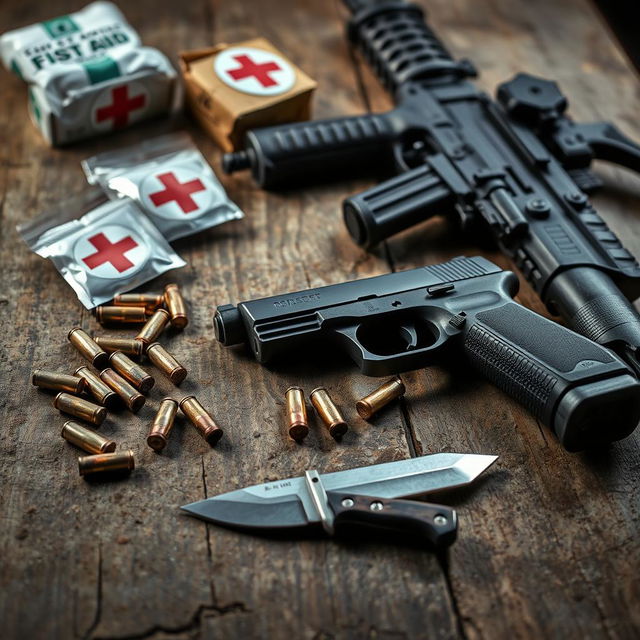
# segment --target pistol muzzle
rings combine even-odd
[[[251,160],[247,150],[241,150],[239,151],[231,152],[223,154],[222,159],[222,168],[224,173],[228,175],[238,171],[249,169],[251,166]]]
[[[244,343],[246,340],[246,333],[239,309],[232,304],[222,305],[217,307],[214,317],[214,329],[217,340],[225,346],[230,346]]]

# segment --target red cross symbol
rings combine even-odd
[[[248,55],[243,54],[232,57],[242,66],[235,69],[226,71],[234,80],[240,80],[249,77],[255,77],[263,87],[267,87],[274,86],[278,84],[268,73],[281,70],[281,67],[274,61],[259,64],[255,63]]]
[[[97,122],[101,122],[113,119],[113,128],[120,128],[126,126],[129,120],[129,113],[133,111],[144,107],[146,102],[146,96],[142,94],[129,98],[127,84],[113,89],[111,93],[113,102],[110,105],[98,108],[96,112],[96,118]]]
[[[111,243],[104,233],[99,233],[87,239],[98,251],[82,259],[91,270],[107,262],[111,263],[120,274],[135,265],[123,254],[139,246],[132,237],[127,236],[115,243]]]
[[[189,213],[198,209],[200,207],[190,195],[206,189],[205,185],[197,178],[180,184],[173,172],[168,172],[155,177],[164,185],[165,189],[149,195],[149,197],[155,206],[158,207],[169,202],[175,201],[184,213]]]

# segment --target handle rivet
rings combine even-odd
[[[383,503],[377,501],[371,503],[370,508],[373,511],[379,511],[383,509]]]
[[[341,505],[346,508],[350,508],[354,506],[354,501],[350,498],[346,498],[342,500]]]
[[[434,517],[434,523],[437,525],[441,526],[447,524],[447,518],[444,516],[439,514]]]

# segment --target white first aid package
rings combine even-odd
[[[139,36],[112,2],[97,1],[77,12],[7,32],[0,36],[0,55],[5,66],[25,81],[29,88],[29,109],[32,119],[50,145],[57,146],[120,129],[142,120],[177,110],[181,96],[176,72],[165,55],[153,48],[142,46]]]
[[[186,133],[180,132],[149,139],[133,146],[103,153],[83,161],[82,166],[90,184],[100,185],[110,198],[128,197],[134,200],[166,238],[170,241],[243,217],[243,212],[229,198],[207,161]]]
[[[90,309],[111,300],[115,294],[128,291],[171,269],[185,266],[185,261],[178,256],[156,228],[130,199],[108,201],[99,190],[95,189],[61,204],[60,208],[18,227],[19,232],[29,247],[40,256],[50,259],[66,281],[73,289],[84,306]]]

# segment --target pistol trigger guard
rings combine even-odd
[[[352,325],[350,326],[342,327],[335,330],[337,337],[345,346],[349,355],[356,363],[361,370],[364,370],[364,364],[368,361],[375,361],[376,355],[369,351],[358,341],[357,334],[359,325]]]

